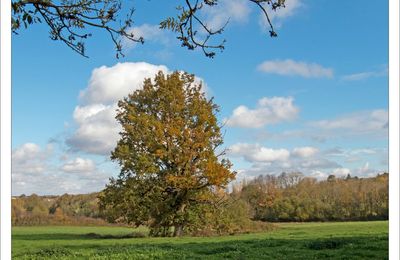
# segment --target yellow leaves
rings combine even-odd
[[[209,193],[200,193],[197,197],[198,201],[208,201],[210,196]]]
[[[223,165],[217,161],[215,160],[211,160],[206,163],[206,168],[204,173],[205,177],[207,177],[209,183],[213,185],[219,186],[223,186],[225,185],[235,178],[235,174]]]
[[[235,173],[230,171],[231,164],[227,161],[219,161],[214,152],[216,147],[222,144],[222,138],[215,114],[218,108],[212,101],[207,99],[199,86],[194,84],[194,75],[178,72],[166,75],[159,71],[153,81],[149,79],[145,80],[143,88],[134,92],[118,103],[119,108],[117,120],[122,126],[121,138],[112,154],[112,159],[118,161],[122,168],[121,173],[117,181],[107,186],[110,195],[117,194],[114,207],[128,210],[125,217],[131,218],[133,222],[147,220],[150,215],[158,218],[163,211],[171,215],[177,208],[181,208],[179,203],[192,203],[197,204],[211,201],[217,197],[224,196],[224,187],[235,178]],[[139,206],[140,212],[131,205]],[[169,190],[173,192],[163,192]]]
[[[161,149],[157,149],[155,152],[155,156],[162,158],[164,156],[165,152],[165,151]]]
[[[166,177],[166,181],[168,185],[179,189],[191,189],[195,188],[200,185],[199,184],[198,180],[195,176],[191,175],[167,175]]]

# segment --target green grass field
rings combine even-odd
[[[388,221],[383,221],[370,222],[316,223],[294,223],[276,224],[278,228],[271,232],[219,237],[143,238],[127,238],[133,231],[140,232],[145,232],[145,230],[136,230],[120,227],[14,227],[12,233],[12,253],[13,259],[322,259],[388,259]]]

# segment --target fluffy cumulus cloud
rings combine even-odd
[[[332,78],[334,74],[332,68],[326,68],[321,65],[314,63],[309,63],[300,61],[296,61],[289,59],[284,60],[274,60],[266,61],[258,65],[257,69],[262,72],[270,74],[276,74],[286,76],[299,76],[307,78]]]
[[[336,167],[339,165],[327,159],[317,157],[319,151],[317,148],[308,146],[302,147],[296,147],[292,149],[292,151],[283,148],[275,149],[263,146],[257,143],[253,144],[247,143],[238,143],[230,146],[228,150],[228,156],[235,158],[241,157],[248,162],[252,163],[259,168],[263,166],[279,168],[291,168],[296,167],[304,169],[313,168],[313,167],[330,168]]]
[[[287,161],[289,157],[290,153],[287,149],[273,149],[260,146],[262,145],[256,144],[239,143],[233,145],[229,147],[229,154],[233,156],[241,156],[250,162],[262,162],[283,161]]]
[[[228,119],[225,119],[227,125],[234,127],[255,128],[259,128],[269,124],[273,124],[290,121],[296,118],[300,109],[294,105],[294,101],[292,97],[271,97],[273,98],[264,97],[258,101],[257,108],[251,109],[246,106],[242,105],[236,108]]]
[[[118,134],[121,129],[115,119],[117,104],[110,105],[94,104],[95,105],[79,106],[76,107],[73,115],[77,128],[73,134],[66,141],[69,146],[75,151],[83,151],[88,153],[105,155],[109,155],[111,151],[114,147],[118,138]]]
[[[13,194],[26,193],[25,188],[31,184],[34,179],[43,181],[42,177],[46,172],[49,167],[47,163],[47,159],[52,155],[52,149],[50,146],[45,149],[43,149],[38,145],[34,143],[26,143],[12,150],[12,190]]]
[[[27,160],[36,158],[38,154],[40,154],[41,151],[40,146],[34,143],[25,143],[20,147],[16,149],[13,150],[12,155],[14,160],[17,161]]]
[[[352,172],[351,171],[351,170],[347,168],[335,168],[334,170],[333,168],[332,174],[336,176],[337,177],[345,177]]]
[[[154,78],[158,71],[162,71],[166,74],[170,73],[167,67],[162,65],[155,65],[143,62],[137,62],[135,63],[127,62],[125,63],[118,63],[112,67],[102,66],[93,70],[92,74],[87,87],[80,92],[79,98],[80,104],[76,106],[73,115],[76,128],[72,135],[67,138],[66,143],[73,151],[83,151],[91,154],[106,155],[108,156],[115,146],[117,142],[121,128],[115,119],[117,107],[117,102],[137,89],[142,89],[144,78]],[[207,94],[208,88],[201,78],[195,77],[195,85],[202,83],[203,91]]]
[[[87,88],[80,92],[80,99],[82,104],[87,105],[101,104],[106,105],[112,104],[137,89],[141,88],[143,83],[144,78],[153,78],[158,71],[168,72],[168,69],[162,65],[155,65],[144,62],[137,62],[135,63],[128,62],[124,63],[118,63],[112,67],[102,66],[93,70]]]
[[[69,173],[88,173],[93,172],[96,168],[95,163],[91,160],[78,157],[77,159],[71,160],[67,162],[61,167],[62,171]]]
[[[301,157],[305,158],[314,156],[319,150],[317,148],[308,146],[306,147],[298,147],[293,149],[292,154],[295,156]]]
[[[314,178],[319,179],[317,180],[326,179],[328,177],[327,173],[319,170],[312,170],[308,176]]]
[[[74,110],[73,116],[76,126],[76,131],[66,141],[71,148],[76,151],[82,151],[94,154],[109,155],[112,149],[114,148],[119,136],[118,135],[121,129],[115,119],[118,99],[119,100],[136,90],[142,88],[144,79],[154,77],[159,70],[169,74],[169,70],[164,65],[154,65],[144,62],[128,63],[119,63],[111,67],[102,66],[93,70],[88,86],[79,93],[80,103]]]
[[[373,169],[368,162],[373,150],[377,153],[384,149],[345,149],[333,148],[322,151],[316,147],[309,146],[295,147],[291,149],[279,148],[269,148],[257,143],[238,143],[231,145],[228,149],[227,156],[233,161],[234,165],[250,165],[246,167],[239,167],[235,169],[238,173],[237,180],[245,178],[252,178],[259,175],[263,175],[267,174],[278,175],[284,172],[301,172],[306,176],[314,177],[320,180],[325,179],[332,174],[339,178],[343,178],[350,174],[353,176],[366,177],[374,176],[378,173],[386,170],[386,168],[378,169]],[[355,154],[364,155],[351,167],[344,167],[341,163],[347,163],[345,160]]]
[[[112,173],[103,170],[99,170],[96,166],[96,162],[90,159],[78,157],[71,160],[63,161],[68,157],[65,153],[60,156],[60,151],[54,148],[53,145],[48,145],[43,148],[37,144],[33,143],[26,143],[14,149],[12,153],[12,191],[13,195],[37,193],[42,195],[45,194],[84,193],[98,191],[104,187]]]
[[[371,168],[369,162],[365,162],[364,164],[359,167],[356,167],[352,169],[344,167],[333,168],[329,170],[330,169],[318,170],[312,170],[309,176],[312,177],[316,178],[320,180],[325,179],[330,175],[334,175],[338,178],[344,178],[348,176],[346,175],[356,176],[364,178],[367,177],[373,177],[380,173],[381,173],[387,170],[381,169],[375,169]]]
[[[334,175],[338,178],[343,178],[347,177],[348,174],[352,174],[352,172],[351,170],[347,168],[340,167],[338,168],[334,168],[330,170],[311,170],[310,174],[307,176],[315,178],[318,180],[325,180],[327,179],[329,175]]]
[[[45,162],[52,154],[53,150],[52,146],[48,145],[44,150],[38,145],[34,143],[26,143],[16,148],[12,152],[12,172],[17,176],[25,173],[28,174],[39,174],[44,172],[47,166]]]

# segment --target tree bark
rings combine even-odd
[[[173,236],[175,237],[179,237],[183,235],[184,225],[183,223],[176,223],[174,226],[174,232]],[[178,214],[183,214],[186,207],[186,204],[184,203],[180,205],[178,212]]]
[[[181,224],[177,225],[175,225],[174,233],[174,237],[179,237],[183,235],[183,227],[185,227]]]

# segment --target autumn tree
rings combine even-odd
[[[117,59],[123,52],[122,39],[143,43],[145,39],[140,35],[134,35],[130,29],[133,24],[133,17],[134,9],[131,1],[113,0],[12,0],[12,31],[17,34],[22,26],[26,28],[35,23],[45,23],[50,30],[50,39],[65,43],[69,48],[86,57],[85,41],[97,30],[104,31],[108,33],[115,47]],[[165,18],[160,18],[159,28],[173,31],[181,46],[191,50],[200,48],[207,57],[214,57],[216,50],[223,50],[225,46],[225,40],[220,41],[215,40],[217,36],[222,34],[228,22],[219,28],[210,27],[201,12],[205,7],[214,8],[218,5],[219,0],[186,0],[176,6],[177,13]],[[278,36],[271,22],[269,13],[285,6],[285,0],[246,0],[259,8],[266,20],[269,27],[269,33],[272,38]],[[153,4],[157,9],[157,3]]]
[[[218,196],[216,194],[235,178],[235,173],[230,170],[231,164],[227,159],[220,159],[224,152],[216,153],[223,142],[221,130],[216,117],[218,107],[212,99],[208,99],[202,89],[202,84],[195,84],[195,77],[186,73],[178,72],[166,75],[159,71],[154,80],[145,79],[143,89],[137,90],[118,103],[118,112],[116,118],[121,125],[120,139],[111,156],[112,160],[118,162],[121,168],[121,172],[117,178],[112,178],[100,197],[100,207],[108,212],[109,220],[120,221],[136,225],[149,225],[151,230],[150,234],[155,236],[182,235],[186,228],[190,226],[198,213],[198,207],[212,204]]]

